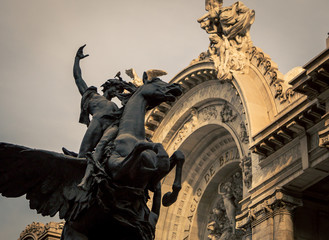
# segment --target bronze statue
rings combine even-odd
[[[151,109],[166,101],[175,101],[176,97],[182,94],[180,86],[176,84],[169,84],[156,77],[148,81],[148,75],[144,73],[142,86],[135,88],[122,80],[119,74],[116,79],[118,84],[110,82],[110,87],[104,85],[104,97],[100,96],[93,90],[88,90],[86,83],[82,80],[79,60],[85,57],[82,46],[78,51],[75,61],[74,69],[75,79],[80,93],[84,96],[89,94],[99,100],[95,108],[87,107],[88,113],[93,115],[77,157],[43,150],[32,149],[25,147],[7,143],[0,143],[0,193],[6,197],[18,197],[26,194],[26,198],[30,201],[30,208],[43,215],[53,216],[59,211],[59,217],[66,220],[61,239],[66,240],[124,239],[149,240],[154,239],[155,227],[159,214],[161,202],[161,187],[160,180],[164,177],[176,166],[176,174],[173,186],[173,191],[163,195],[162,204],[168,206],[175,202],[181,187],[181,176],[184,157],[182,152],[176,151],[170,158],[161,143],[153,143],[145,138],[145,128],[144,124],[146,110]],[[124,106],[120,111],[110,100],[113,93],[123,100]],[[97,145],[106,134],[106,130],[112,131],[111,136],[105,140],[98,156],[96,153]],[[148,191],[154,191],[152,210],[147,207]],[[130,92],[124,95],[120,93],[125,89]],[[78,186],[82,179],[84,188]],[[95,116],[99,109],[102,115]],[[88,165],[92,171],[86,171]],[[98,121],[92,126],[94,120]]]

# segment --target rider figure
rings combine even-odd
[[[93,157],[94,161],[100,162],[104,148],[108,142],[112,140],[116,137],[118,130],[118,123],[120,115],[118,111],[118,107],[115,103],[111,101],[112,98],[118,96],[123,92],[125,83],[120,76],[116,79],[109,79],[102,85],[103,89],[103,95],[97,94],[97,88],[93,86],[88,87],[82,77],[80,65],[80,60],[88,56],[83,54],[84,45],[78,49],[75,59],[73,71],[75,82],[82,97],[81,106],[81,112],[79,122],[87,125],[87,129],[80,146],[78,157],[82,158],[87,156],[87,153],[91,153],[95,150]],[[83,187],[92,170],[92,164],[88,164],[86,171],[86,173],[79,186]],[[91,121],[89,118],[89,114],[93,116]]]

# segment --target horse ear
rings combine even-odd
[[[146,84],[147,82],[148,77],[146,72],[144,72],[143,75],[143,83]]]

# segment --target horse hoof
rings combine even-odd
[[[172,206],[171,205],[175,202],[176,202],[178,195],[176,194],[171,193],[173,192],[168,192],[163,196],[162,201],[162,205],[166,207]]]

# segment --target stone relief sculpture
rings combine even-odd
[[[197,20],[201,25],[201,28],[205,29],[207,32],[208,33],[216,33],[219,31],[220,25],[220,21],[219,17],[223,2],[222,0],[206,0],[205,3],[205,8],[208,12]]]
[[[252,183],[252,167],[251,156],[249,152],[248,155],[243,157],[241,161],[240,166],[242,170],[243,175],[243,179],[244,183],[247,188],[250,188]]]
[[[209,232],[208,239],[213,240],[225,240],[242,239],[242,232],[235,229],[235,217],[240,211],[238,202],[242,199],[242,177],[240,172],[236,172],[226,181],[219,184],[218,189],[218,200],[215,205],[210,214],[209,222],[207,228]]]
[[[102,239],[109,234],[111,239],[125,239],[148,240],[154,239],[155,227],[159,215],[161,204],[161,186],[160,182],[176,165],[176,173],[171,192],[166,193],[162,199],[162,205],[169,206],[175,202],[181,187],[181,176],[184,159],[183,153],[177,150],[170,158],[160,143],[153,143],[145,137],[145,113],[147,109],[151,109],[162,103],[175,101],[176,97],[182,94],[181,87],[177,84],[169,84],[156,77],[150,78],[144,73],[142,86],[138,87],[123,81],[119,73],[112,79],[103,84],[103,96],[98,94],[95,87],[88,87],[82,78],[79,61],[89,55],[83,55],[83,45],[78,51],[75,58],[74,73],[76,84],[82,96],[81,116],[80,120],[88,126],[78,154],[64,149],[65,154],[29,148],[8,143],[0,143],[0,193],[6,197],[18,197],[26,194],[26,198],[30,201],[30,208],[43,215],[53,216],[59,212],[59,217],[66,220],[61,239],[66,240]],[[121,100],[123,107],[119,109],[111,100],[112,96],[116,96]],[[148,208],[149,191],[154,192],[153,196],[152,209]],[[155,77],[164,72],[153,71]],[[93,115],[93,119],[89,121],[88,114]]]
[[[206,0],[206,9],[207,13],[198,20],[202,29],[204,29],[209,35],[210,44],[207,52],[202,54],[206,56],[208,55],[210,60],[214,62],[215,67],[218,72],[218,80],[228,80],[232,79],[232,74],[237,71],[244,73],[248,72],[249,66],[249,57],[252,47],[252,43],[249,32],[250,28],[254,21],[255,12],[247,7],[241,2],[239,1],[228,7],[223,7],[223,1],[215,0]],[[199,60],[203,60],[200,55],[199,59],[193,60],[192,64]]]
[[[234,110],[226,103],[228,102],[226,102],[223,107],[222,111],[220,112],[221,118],[223,123],[232,122],[236,119],[237,115],[236,111],[235,113]]]
[[[199,114],[197,109],[193,108],[190,111],[191,117],[183,126],[179,131],[176,138],[174,145],[174,150],[178,149],[179,146],[183,140],[184,139],[185,139],[187,135],[193,131],[197,125],[198,121]]]
[[[33,222],[33,223],[28,225],[22,232],[18,240],[25,239],[23,240],[30,239],[46,239],[45,236],[48,233],[46,232],[51,232],[52,237],[60,235],[60,234],[62,231],[64,224],[64,222],[57,223],[53,222],[48,223],[45,225],[41,223],[40,223]]]
[[[242,121],[240,124],[240,132],[239,137],[241,141],[242,142],[246,144],[250,143],[249,142],[249,137],[246,127],[245,123]]]

